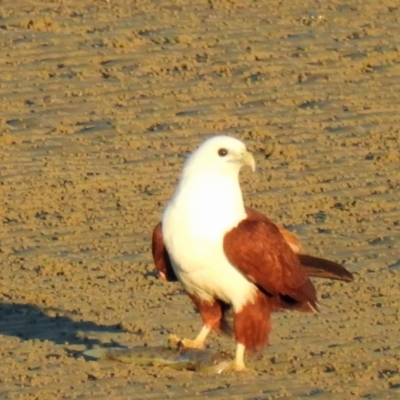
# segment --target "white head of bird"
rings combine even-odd
[[[215,136],[202,143],[190,156],[185,163],[180,180],[175,193],[164,213],[164,222],[173,219],[175,227],[181,224],[181,228],[190,225],[196,228],[196,235],[203,235],[211,238],[215,236],[221,237],[221,234],[228,231],[246,217],[242,194],[239,183],[239,172],[242,166],[249,165],[254,172],[255,164],[253,156],[248,152],[244,143],[232,137],[224,136]]]
[[[255,169],[255,162],[253,156],[248,152],[244,143],[237,139],[227,136],[214,136],[201,144],[191,155],[187,160],[183,169],[182,180],[191,176],[212,175],[220,175],[237,176],[241,167],[247,165],[254,171]]]

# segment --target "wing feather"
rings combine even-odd
[[[159,274],[161,278],[167,281],[176,281],[178,280],[174,271],[166,248],[164,242],[162,232],[162,228],[161,223],[158,223],[153,231],[152,238],[152,253],[155,267]]]
[[[303,249],[299,240],[296,235],[282,227],[278,227],[280,232],[293,251],[297,254],[303,254]],[[249,219],[269,222],[272,223],[272,221],[263,214],[256,210],[246,206],[246,212]]]
[[[329,260],[324,259],[303,254],[299,254],[298,257],[302,266],[305,269],[308,276],[328,279],[339,280],[346,282],[352,282],[354,279],[352,274],[346,269],[341,265]]]
[[[311,281],[300,264],[299,260],[276,226],[267,217],[259,218],[257,214],[262,214],[257,212],[241,222],[225,235],[223,244],[225,253],[230,262],[250,280],[272,295],[289,296],[297,302],[309,303],[313,308],[317,309],[317,303],[316,291]]]
[[[354,278],[352,274],[345,268],[341,265],[333,261],[305,254],[300,242],[296,235],[289,231],[281,227],[278,227],[279,231],[298,258],[307,275],[311,277],[339,280],[346,282],[352,282]],[[249,219],[263,221],[272,223],[265,215],[256,210],[246,207],[246,212]]]

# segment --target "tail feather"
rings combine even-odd
[[[315,277],[329,279],[339,280],[347,282],[353,282],[353,275],[349,271],[339,264],[332,261],[320,258],[302,254],[297,254],[301,264],[305,270],[309,277]]]

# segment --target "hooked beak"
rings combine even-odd
[[[253,155],[249,152],[247,151],[242,155],[241,160],[242,164],[245,165],[249,166],[252,170],[254,173],[255,169],[255,161]]]

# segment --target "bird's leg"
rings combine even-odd
[[[170,345],[174,345],[179,347],[188,348],[192,348],[201,349],[204,347],[204,343],[206,338],[211,330],[211,328],[206,325],[204,325],[198,335],[193,340],[184,338],[181,339],[175,335],[171,335],[168,340]]]
[[[248,370],[245,365],[244,361],[245,345],[240,343],[237,343],[236,353],[235,358],[235,360],[231,361],[226,361],[221,363],[217,365],[216,366],[215,372],[217,373],[232,372],[237,372],[248,371]]]
[[[270,321],[271,307],[268,297],[260,291],[257,291],[252,301],[247,303],[238,311],[234,313],[234,325],[235,337],[237,344],[235,360],[231,368],[236,371],[242,371],[246,369],[244,362],[244,354],[245,350],[254,352],[258,352],[267,346],[268,342],[268,337],[271,327],[271,319]]]
[[[246,365],[244,363],[244,353],[246,349],[246,347],[243,343],[238,343],[236,347],[236,352],[235,359],[232,361],[228,361],[219,365],[219,370],[215,371],[219,374],[225,372],[236,372],[247,371]]]
[[[234,366],[234,370],[237,371],[242,371],[246,369],[246,367],[244,361],[244,357],[245,347],[243,344],[239,343],[237,343],[236,353],[235,357]]]
[[[194,340],[186,339],[182,339],[181,342],[183,346],[183,347],[188,348],[200,348],[200,349],[204,347],[205,340],[211,330],[207,325],[204,325]]]
[[[204,300],[197,296],[189,293],[189,296],[195,305],[201,316],[204,324],[200,332],[194,340],[187,339],[185,338],[181,339],[174,335],[169,337],[169,344],[170,346],[174,345],[179,347],[203,349],[206,338],[211,330],[220,331],[223,318],[223,311],[221,307],[221,303],[215,300]]]

